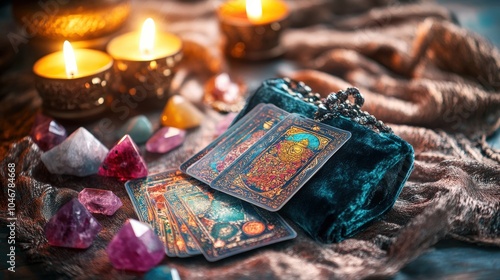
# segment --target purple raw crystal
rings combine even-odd
[[[50,149],[64,141],[68,137],[65,128],[63,127],[54,120],[53,119],[41,114],[37,114],[33,125],[31,131],[30,136],[39,147],[44,151],[50,150]]]
[[[101,225],[97,221],[85,207],[79,202],[77,198],[74,198],[60,208],[56,214],[49,220],[45,227],[45,235],[50,245],[54,246],[74,248],[88,248],[92,243],[95,237],[101,229]]]
[[[129,218],[107,246],[106,251],[111,262],[116,269],[130,270],[144,272],[142,271],[147,271],[161,262],[164,257],[164,245],[155,234],[150,226],[146,224]]]
[[[185,130],[178,129],[173,127],[164,127],[159,130],[147,141],[146,146],[146,151],[154,153],[165,153],[170,151],[179,146],[183,143],[186,134]]]
[[[114,214],[122,205],[120,198],[115,195],[112,191],[92,188],[85,188],[79,193],[78,198],[79,200],[90,212],[102,214],[110,216]]]

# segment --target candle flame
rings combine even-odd
[[[262,16],[262,5],[261,0],[246,0],[246,9],[247,17],[251,20],[256,21],[254,20],[259,20]]]
[[[65,40],[63,46],[63,52],[65,64],[66,73],[68,78],[73,78],[78,72],[74,51],[69,41]]]
[[[152,53],[154,49],[155,35],[155,24],[152,18],[149,18],[145,20],[145,21],[142,28],[139,45],[140,52],[146,55],[148,55]]]

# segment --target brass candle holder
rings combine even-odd
[[[260,60],[267,59],[279,56],[283,54],[285,50],[280,43],[281,36],[287,24],[287,20],[289,13],[288,7],[283,1],[277,0],[262,0],[261,6],[252,8],[247,1],[241,0],[233,0],[222,4],[217,11],[220,30],[223,34],[225,39],[224,48],[226,54],[233,58],[251,60]],[[249,9],[256,9],[257,13],[253,15]]]
[[[139,61],[115,59],[115,73],[118,73],[116,83],[116,90],[121,94],[129,94],[138,102],[149,100],[154,102],[154,100],[161,101],[166,101],[173,77],[177,71],[177,67],[182,58],[182,53],[180,50],[176,53],[166,57],[162,57],[149,61]]]
[[[75,65],[78,65],[78,72],[68,73],[63,52],[59,52],[53,53],[41,58],[34,64],[33,71],[35,75],[35,86],[43,102],[42,106],[45,113],[56,118],[73,120],[78,119],[85,119],[97,116],[105,111],[112,82],[112,70],[113,61],[111,57],[103,52],[87,49],[78,49],[74,51]]]
[[[148,19],[144,25],[142,33],[136,32],[132,32],[121,35],[115,38],[108,44],[107,49],[108,53],[112,56],[115,61],[114,69],[117,74],[116,89],[120,94],[127,94],[132,96],[135,101],[156,104],[163,106],[164,102],[157,101],[166,101],[173,77],[183,56],[182,51],[182,42],[180,38],[173,34],[159,32],[156,34],[153,21]],[[152,30],[143,31],[148,28]]]

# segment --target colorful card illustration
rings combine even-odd
[[[225,170],[212,182],[211,187],[241,199],[270,211],[277,211],[302,187],[351,136],[350,132],[335,128],[303,117],[297,114],[291,114],[277,125],[245,153],[238,158],[231,166]]]
[[[149,182],[152,182],[146,178],[143,179],[127,181],[125,185],[126,190],[130,198],[135,211],[140,221],[150,224],[157,235],[162,236],[163,232],[161,228],[154,222],[156,216],[155,209],[150,207],[150,204],[146,196],[145,189]],[[163,239],[166,249],[167,255],[172,255],[172,252],[167,250],[167,245],[165,239]]]
[[[172,232],[174,241],[174,245],[177,256],[183,258],[193,255],[188,253],[187,248],[186,242],[182,236],[181,235],[179,227],[173,216],[171,211],[168,211],[168,217],[169,221],[171,221]],[[167,208],[169,208],[168,205]]]
[[[155,214],[154,215],[153,209],[148,209],[148,203],[145,196],[145,188],[149,186],[153,186],[158,184],[162,184],[166,182],[175,181],[181,179],[190,179],[192,178],[177,170],[167,170],[167,171],[149,176],[148,177],[134,180],[130,180],[125,183],[125,187],[128,194],[134,207],[134,209],[140,221],[147,223],[153,219]]]
[[[168,219],[164,212],[165,211],[162,207],[161,200],[162,200],[160,195],[164,192],[160,190],[164,189],[163,188],[161,184],[148,187],[146,185],[145,192],[145,202],[148,208],[151,209],[152,214],[152,218],[147,222],[151,225],[155,232],[164,242],[167,256],[174,256],[177,254],[175,252],[168,242],[166,234],[166,231],[171,231],[171,227],[166,228],[165,221],[170,226]],[[156,201],[158,197],[158,201]]]
[[[194,185],[166,192],[165,197],[178,218],[184,220],[191,234],[197,242],[205,257],[209,261],[214,261],[263,246],[294,238],[296,237],[296,232],[276,213],[266,211],[228,195],[215,191],[204,185]]]
[[[180,165],[179,169],[186,174],[188,168],[193,164],[204,156],[214,148],[221,142],[228,138],[238,127],[235,125],[231,125],[227,130],[208,145],[196,154]],[[259,112],[264,109],[265,104],[261,103],[254,107],[254,109],[238,121],[243,124],[249,121]]]
[[[229,136],[239,127],[235,125],[231,125],[227,130],[208,145],[196,154],[180,165],[179,169],[186,174],[188,168],[204,156],[209,152],[221,142],[229,137]],[[256,106],[247,114],[238,121],[238,123],[245,124],[249,121],[251,121],[253,117],[261,111],[267,108],[266,104],[261,103]]]
[[[162,238],[165,245],[167,255],[172,257],[175,253],[168,242],[172,236],[166,236],[167,233],[173,231],[169,223],[165,223],[164,219],[168,216],[164,215],[167,210],[152,204],[146,189],[152,187],[151,191],[156,190],[153,188],[158,187],[158,192],[166,188],[166,184],[182,179],[187,180],[196,181],[196,180],[177,170],[167,170],[167,171],[149,176],[141,179],[126,181],[125,186],[126,190],[130,198],[135,211],[140,221],[150,224],[154,230],[156,234]],[[160,214],[158,210],[163,210]]]
[[[197,255],[201,253],[198,247],[189,234],[185,225],[177,223],[167,204],[163,195],[166,191],[183,187],[185,185],[191,185],[191,182],[198,182],[192,178],[179,178],[179,179],[156,185],[146,187],[145,191],[150,203],[153,208],[157,209],[156,225],[164,230],[164,226],[158,217],[158,213],[162,212],[168,220],[173,237],[175,246],[176,246],[177,256],[182,257],[193,255]]]
[[[164,226],[161,229],[161,236],[158,236],[165,240],[165,244],[166,252],[167,256],[172,257],[177,256],[175,245],[175,238],[172,227],[171,223],[171,219],[169,215],[168,209],[165,202],[157,202],[158,219],[157,222],[160,226]]]
[[[212,181],[250,147],[266,134],[270,129],[285,118],[289,113],[271,104],[267,104],[259,107],[259,111],[253,115],[253,117],[244,123],[239,122],[234,125],[235,129],[231,134],[219,142],[216,146],[188,168],[186,172],[190,175],[205,183],[210,185]],[[203,153],[204,151],[199,152]]]

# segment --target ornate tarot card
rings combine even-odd
[[[135,211],[140,221],[150,224],[156,233],[162,240],[165,244],[166,250],[166,254],[170,256],[174,254],[169,246],[168,241],[169,236],[166,236],[166,232],[170,232],[171,227],[169,231],[170,222],[167,225],[158,221],[166,217],[164,212],[159,215],[158,206],[153,204],[148,195],[147,188],[152,187],[151,191],[155,190],[160,192],[162,194],[166,188],[165,183],[172,182],[182,179],[197,181],[177,170],[167,170],[167,171],[149,176],[145,178],[127,181],[125,185],[126,190],[130,198]]]
[[[236,254],[296,237],[296,232],[276,213],[269,212],[242,201],[238,199],[220,192],[215,191],[204,185],[192,186],[166,192],[165,197],[178,218],[184,220],[190,232],[197,242],[205,257],[209,261],[215,261]]]
[[[201,253],[200,251],[187,230],[186,226],[182,223],[180,224],[174,219],[166,201],[164,195],[166,191],[183,187],[185,185],[191,185],[191,182],[199,182],[192,178],[179,178],[178,180],[174,180],[160,184],[146,187],[146,194],[152,207],[156,209],[156,215],[155,222],[157,227],[161,229],[165,229],[165,226],[159,218],[159,213],[163,214],[166,219],[168,219],[170,228],[173,236],[177,256],[182,257],[193,255],[197,255]],[[159,207],[163,205],[163,209]]]
[[[232,134],[236,129],[237,127],[236,125],[232,125],[222,134],[207,146],[200,151],[196,154],[180,165],[179,169],[186,174],[188,168],[197,161],[199,160],[209,152],[221,142],[228,138],[228,136]],[[254,107],[254,109],[239,120],[238,123],[245,124],[250,120],[257,114],[264,109],[265,104],[261,103]]]
[[[125,187],[128,194],[134,207],[134,209],[140,221],[148,223],[154,218],[154,214],[153,209],[149,209],[147,200],[145,196],[145,188],[150,186],[161,185],[166,182],[175,181],[181,179],[192,179],[190,177],[177,170],[167,170],[167,171],[149,176],[145,178],[130,180],[125,183]]]
[[[261,138],[274,126],[285,118],[289,113],[286,112],[271,104],[266,104],[259,108],[259,110],[253,117],[244,123],[239,122],[233,125],[234,131],[224,139],[219,142],[217,146],[207,153],[200,159],[187,168],[187,174],[192,176],[205,183],[210,185],[213,180],[251,146]]]
[[[193,241],[189,243],[194,246],[188,248],[188,243],[182,235],[175,220],[171,218],[171,214],[163,194],[165,193],[166,187],[169,183],[164,183],[154,186],[146,187],[146,195],[148,198],[147,202],[150,203],[150,207],[154,208],[155,216],[152,222],[165,239],[167,252],[172,253],[174,252],[176,256],[183,257],[187,257],[187,256],[200,253]],[[171,236],[167,236],[165,231],[170,232]],[[172,184],[176,184],[176,182],[169,182]]]
[[[158,236],[165,241],[165,245],[166,251],[167,256],[172,257],[177,256],[175,245],[175,237],[172,229],[171,220],[169,217],[168,209],[164,201],[157,201],[156,203],[158,214],[157,222],[160,229],[161,236]]]
[[[350,137],[351,133],[301,116],[297,114],[291,114],[279,123],[254,145],[237,159],[212,182],[211,187],[273,212],[279,210],[325,163]]]

